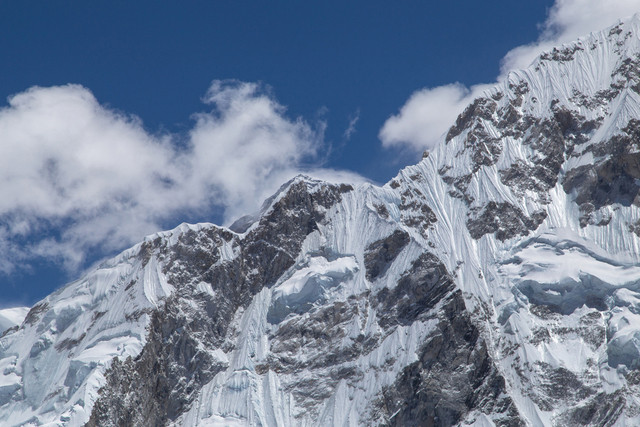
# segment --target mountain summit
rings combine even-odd
[[[33,306],[21,325],[8,329],[0,339],[0,419],[1,425],[269,425],[635,425],[640,421],[640,19],[637,15],[615,26],[544,53],[526,70],[516,71],[465,109],[438,148],[416,165],[407,167],[386,185],[336,185],[301,176],[284,185],[255,218],[247,218],[229,229],[210,224],[186,225],[154,235]]]

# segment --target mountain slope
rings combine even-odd
[[[20,325],[23,321],[29,311],[29,307],[14,307],[11,308],[0,310],[0,334],[4,333],[8,329]]]
[[[384,187],[335,185],[300,176],[283,186],[256,217],[247,217],[230,229],[209,224],[187,225],[151,237],[34,306],[21,326],[0,338],[0,421],[8,425],[493,425],[631,425],[640,423],[640,76],[640,17],[635,16],[613,27],[545,53],[527,70],[511,73],[506,80],[477,99],[461,114],[441,145],[416,165],[406,168]]]

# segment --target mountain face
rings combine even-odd
[[[33,306],[20,326],[9,329],[0,339],[0,425],[122,426],[127,425],[476,425],[480,426],[597,425],[640,425],[640,17],[636,17],[541,55],[529,69],[511,73],[505,82],[486,92],[463,111],[438,149],[382,187],[337,185],[299,176],[285,185],[264,205],[260,215],[243,219],[227,229],[210,224],[186,225],[150,237]]]
[[[29,310],[29,307],[14,307],[0,310],[0,334],[4,333],[8,329],[14,327],[20,326]]]

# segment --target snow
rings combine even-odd
[[[39,424],[49,424],[75,426],[84,425],[88,419],[92,405],[104,380],[103,374],[113,357],[125,358],[139,354],[146,340],[146,326],[150,318],[144,310],[155,308],[160,300],[172,292],[153,257],[144,267],[137,257],[140,244],[104,264],[83,278],[66,286],[34,306],[39,312],[32,323],[25,323],[16,331],[0,339],[0,365],[12,367],[0,370],[0,401],[0,424],[13,425],[25,423],[36,416]],[[22,393],[23,399],[10,398],[15,393]],[[127,286],[138,282],[140,286]]]
[[[546,234],[544,238],[534,238],[523,243],[500,268],[500,272],[517,287],[525,285],[531,289],[536,299],[557,305],[571,303],[581,305],[590,297],[599,297],[604,300],[617,290],[640,289],[640,267],[631,263],[626,264],[608,255],[602,255],[589,249],[590,243],[576,236],[572,239],[556,239],[554,235]]]
[[[305,288],[310,279],[314,278],[318,278],[325,283],[334,280],[342,280],[358,269],[357,263],[353,257],[344,257],[331,261],[321,256],[309,257],[305,266],[294,273],[291,277],[281,284],[275,287],[274,292],[275,298],[288,296],[299,293]]]
[[[15,326],[19,326],[22,322],[26,316],[29,310],[29,307],[14,307],[0,310],[0,335],[8,329]]]

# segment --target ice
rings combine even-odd
[[[333,260],[329,260],[323,256],[312,256],[307,258],[296,272],[288,279],[273,289],[272,304],[269,310],[268,319],[270,323],[279,323],[292,313],[300,314],[306,312],[316,303],[326,301],[326,294],[333,288],[353,277],[354,272],[359,269],[355,258],[351,256],[343,257]]]

